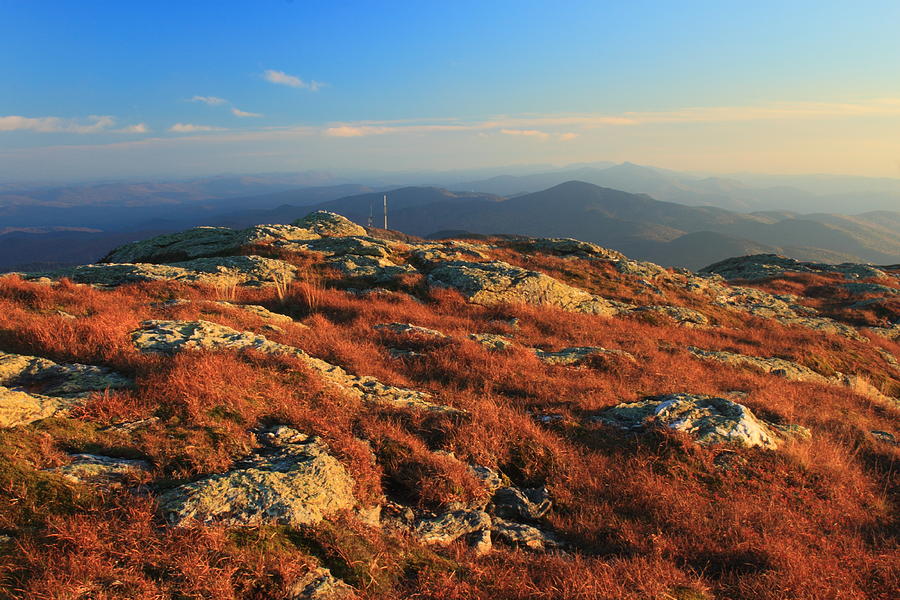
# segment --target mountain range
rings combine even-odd
[[[261,223],[287,223],[315,208],[337,212],[365,226],[373,215],[375,225],[382,226],[381,205],[384,193],[389,197],[389,228],[424,237],[449,229],[457,233],[574,237],[603,244],[639,258],[670,266],[697,268],[731,256],[763,252],[816,261],[899,263],[900,255],[900,185],[893,191],[892,180],[835,179],[835,194],[822,194],[827,177],[820,178],[815,192],[784,185],[761,187],[726,178],[707,178],[624,162],[618,165],[597,164],[458,182],[450,189],[438,186],[396,186],[338,183],[324,174],[208,178],[174,183],[132,183],[0,192],[0,270],[91,262],[122,242],[199,225],[218,225],[239,228]],[[852,216],[828,209],[835,207],[880,208]]]

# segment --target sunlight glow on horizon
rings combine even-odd
[[[62,0],[37,3],[0,0],[0,52],[17,59],[0,65],[0,75],[13,93],[0,96],[0,177],[7,180],[320,169],[454,169],[534,163],[626,161],[701,172],[834,173],[900,177],[900,44],[891,26],[900,20],[900,4],[870,1],[867,10],[800,2],[788,6],[772,1],[726,9],[711,1],[695,0],[678,7],[659,1],[636,7],[499,2],[485,5],[465,0],[451,7],[394,5],[359,1],[343,7],[284,4],[251,12],[238,2],[216,3],[217,20],[207,20],[212,5],[129,4],[116,7],[88,0],[76,11]]]

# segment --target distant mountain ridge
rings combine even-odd
[[[856,182],[840,180],[841,184],[833,191],[826,188],[828,179],[793,177],[760,179],[756,185],[739,178],[717,177],[702,177],[626,162],[609,167],[588,166],[576,169],[515,176],[502,176],[460,183],[457,188],[506,195],[515,195],[539,191],[570,180],[576,180],[633,193],[645,193],[657,199],[691,205],[706,205],[747,212],[766,210],[787,210],[804,213],[821,212],[845,212],[849,205],[868,212],[875,210],[897,210],[900,206],[900,180],[874,179],[871,184],[874,189],[868,190],[864,188],[866,178]],[[811,181],[812,191],[802,186],[807,179]]]
[[[636,257],[671,266],[696,268],[738,254],[777,253],[809,261],[900,263],[900,212],[885,210],[852,215],[834,214],[818,209],[805,213],[782,206],[745,213],[721,207],[729,202],[759,205],[789,196],[800,203],[821,198],[813,193],[784,187],[756,188],[735,180],[695,177],[673,171],[625,163],[618,165],[586,165],[531,174],[499,176],[455,187],[417,186],[374,188],[356,184],[290,187],[291,178],[215,178],[180,184],[127,184],[120,200],[128,206],[115,204],[114,184],[84,188],[103,191],[97,198],[85,200],[86,191],[46,190],[36,194],[36,204],[2,203],[21,190],[0,194],[0,249],[0,270],[16,269],[21,264],[77,264],[96,260],[106,249],[127,240],[203,224],[241,228],[260,223],[287,223],[303,216],[311,209],[331,210],[366,226],[371,211],[376,226],[382,225],[382,195],[388,193],[389,227],[422,237],[445,229],[484,234],[574,237],[613,247]],[[566,180],[529,193],[527,189],[574,174],[588,181]],[[234,196],[235,190],[265,190],[262,195]],[[883,181],[879,193],[890,193],[890,181]],[[527,193],[501,194],[504,189]],[[477,185],[480,191],[459,191]],[[598,180],[616,185],[597,185]]]

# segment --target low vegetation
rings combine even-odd
[[[607,262],[530,252],[498,240],[489,257],[539,271],[593,294],[638,305],[663,304],[701,310],[716,326],[687,328],[664,316],[606,317],[526,304],[474,305],[453,290],[427,286],[421,276],[399,277],[379,291],[361,294],[343,276],[308,253],[270,249],[269,254],[303,268],[304,276],[272,286],[218,288],[165,280],[100,288],[63,281],[47,284],[10,275],[0,278],[0,351],[109,367],[135,380],[133,389],[92,393],[68,414],[0,431],[0,596],[12,598],[301,598],[295,584],[315,568],[323,566],[365,598],[508,599],[892,599],[899,588],[897,466],[900,445],[874,433],[896,434],[900,373],[888,358],[900,356],[900,343],[865,330],[861,341],[728,310],[703,293],[622,273]],[[349,471],[360,506],[390,502],[435,514],[490,496],[468,465],[488,467],[523,489],[546,487],[554,506],[539,522],[564,542],[560,549],[538,552],[497,542],[487,554],[474,553],[463,537],[441,548],[422,544],[410,531],[372,527],[345,512],[310,527],[171,527],[160,517],[155,498],[177,485],[223,471],[260,448],[256,433],[278,423],[320,438]],[[687,434],[664,429],[626,432],[590,418],[604,409],[651,395],[681,392],[735,398],[767,421],[804,426],[813,436],[788,440],[778,451],[694,443]],[[393,386],[422,390],[461,412],[444,414],[360,401],[329,384],[298,358],[246,349],[200,350],[168,356],[139,353],[129,335],[146,319],[205,320],[256,334]],[[897,301],[849,309],[839,279],[797,274],[753,284],[772,292],[798,294],[802,302],[852,326],[884,326],[900,312]],[[54,470],[79,453],[143,460],[151,467],[108,489],[74,482]],[[689,347],[790,360],[826,376],[858,376],[855,385],[788,380],[775,374],[701,359]],[[597,356],[577,366],[545,364],[532,349],[557,350],[576,345],[627,351],[635,360]],[[446,337],[409,335],[372,327],[382,323],[409,323],[438,331]],[[490,350],[468,336],[472,333],[498,333],[513,342],[507,350]],[[293,319],[275,321],[240,307],[254,304]]]

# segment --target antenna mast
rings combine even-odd
[[[374,199],[370,197],[370,210],[367,224],[369,228],[373,228],[374,226]]]
[[[387,200],[387,196],[386,193],[383,197],[384,219],[384,229],[387,230],[388,228],[388,215]]]

